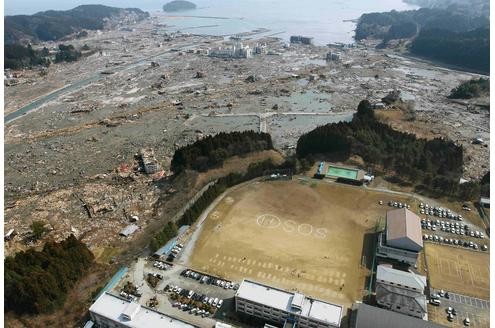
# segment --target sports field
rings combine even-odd
[[[490,293],[489,260],[489,254],[480,252],[429,243],[425,243],[425,252],[430,284],[433,288],[446,290],[465,295],[479,298],[489,300]]]
[[[358,170],[343,168],[333,166],[329,166],[327,172],[327,176],[334,177],[349,179],[353,180],[357,179],[358,171]]]
[[[203,225],[188,264],[192,268],[237,281],[247,278],[291,290],[296,289],[306,294],[348,307],[355,301],[362,298],[367,270],[361,265],[363,258],[363,239],[366,231],[373,231],[378,217],[384,217],[388,206],[378,204],[378,200],[388,201],[390,196],[356,187],[324,182],[273,181],[269,182],[254,182],[243,186],[229,193],[225,197],[209,214]],[[366,247],[365,255],[370,259],[371,247]],[[399,201],[413,203],[405,198],[393,197]],[[372,238],[367,238],[367,245]]]

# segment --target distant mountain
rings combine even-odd
[[[111,7],[100,5],[82,5],[73,9],[64,11],[57,11],[53,10],[37,13],[33,15],[25,15],[5,16],[4,25],[5,30],[4,39],[5,44],[9,44],[24,43],[42,41],[58,40],[73,33],[79,32],[84,29],[91,30],[103,29],[107,20],[122,18],[127,16],[139,20],[149,17],[148,13],[136,8],[130,8],[124,9]]]
[[[409,49],[411,53],[419,56],[426,57],[446,63],[482,72],[489,72],[489,17],[480,10],[466,7],[465,0],[407,0],[416,3],[435,5],[434,8],[421,8],[417,10],[384,12],[363,14],[358,21],[355,32],[355,37],[357,41],[365,39],[378,39],[383,41],[378,47],[387,47],[390,40],[403,39],[411,40]],[[482,3],[487,0],[473,0],[473,5]],[[440,3],[447,7],[443,8]]]
[[[169,2],[163,6],[163,10],[166,12],[173,12],[187,10],[191,10],[196,9],[196,5],[193,3],[188,1],[180,0],[175,0],[170,2]]]
[[[441,61],[445,63],[467,68],[488,74],[490,71],[490,33],[488,27],[465,32],[458,33],[440,29],[434,29],[422,31],[413,41],[409,51],[413,54]]]
[[[404,36],[396,32],[405,29],[397,28],[407,24],[416,24],[419,30],[441,29],[457,33],[464,32],[480,28],[489,27],[489,18],[484,16],[473,16],[462,10],[440,9],[421,8],[417,10],[403,11],[392,11],[388,12],[363,14],[360,18],[356,27],[355,35],[356,41],[367,38],[384,39],[392,39],[407,38],[415,35],[410,33],[410,28]]]
[[[490,9],[490,0],[404,0],[404,2],[415,5],[425,8],[431,8],[446,9],[455,10],[462,9],[466,13],[476,16],[482,16],[489,17]]]

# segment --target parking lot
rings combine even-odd
[[[139,288],[142,295],[137,301],[142,305],[148,305],[149,300],[156,296],[158,303],[155,309],[196,325],[200,327],[212,327],[215,323],[211,315],[204,317],[195,313],[190,313],[192,309],[181,309],[173,305],[179,300],[171,300],[172,292],[163,291],[167,285],[172,289],[177,286],[183,290],[192,291],[200,296],[205,296],[211,299],[218,299],[217,304],[221,300],[225,301],[220,308],[215,306],[216,311],[222,311],[226,303],[225,300],[229,300],[233,298],[235,291],[233,288],[227,288],[201,282],[195,279],[180,275],[187,268],[181,265],[173,265],[170,269],[164,270],[154,266],[155,261],[143,258],[139,258],[130,268],[128,272],[112,291],[115,294],[119,294],[124,284],[129,281]],[[161,278],[154,289],[145,281],[148,273],[160,274]],[[187,300],[187,294],[181,298]]]
[[[431,219],[422,219],[421,223],[423,231],[423,240],[453,246],[457,246],[482,251],[488,251],[488,246],[489,242],[483,232],[473,228],[463,222],[453,222],[449,220]]]
[[[457,303],[458,303],[462,305],[466,305],[474,307],[481,309],[487,309],[489,310],[490,305],[489,301],[473,297],[463,295],[451,292],[448,292],[449,298],[441,298],[442,300],[446,300],[444,301],[452,304]],[[433,289],[433,288],[429,290],[431,294],[438,294],[440,290]]]
[[[463,322],[468,317],[470,321],[470,327],[474,327],[489,328],[489,302],[479,299],[465,296],[453,293],[449,293],[450,297],[449,299],[444,298],[440,298],[441,302],[441,306],[436,306],[428,305],[428,310],[429,320],[442,324],[448,327],[463,327],[465,326]],[[447,320],[447,307],[452,307],[457,312],[452,321]]]

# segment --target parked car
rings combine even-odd
[[[430,304],[434,305],[435,306],[440,306],[441,303],[440,300],[436,299],[430,299]]]

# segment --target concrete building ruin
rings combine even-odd
[[[141,162],[143,169],[146,174],[154,174],[158,172],[161,168],[158,162],[155,157],[154,152],[152,148],[144,148],[140,150],[140,154],[139,154]]]
[[[234,40],[234,44],[230,47],[224,48],[220,47],[218,48],[208,49],[207,55],[210,57],[223,58],[252,58],[253,51],[248,45],[244,45],[239,38],[231,38]]]
[[[330,52],[327,53],[326,58],[327,61],[331,61],[340,62],[341,58],[341,54],[339,53],[330,51]]]
[[[291,36],[290,39],[290,43],[295,43],[307,45],[312,45],[313,43],[313,38],[311,37],[303,36],[299,35],[297,36]]]

